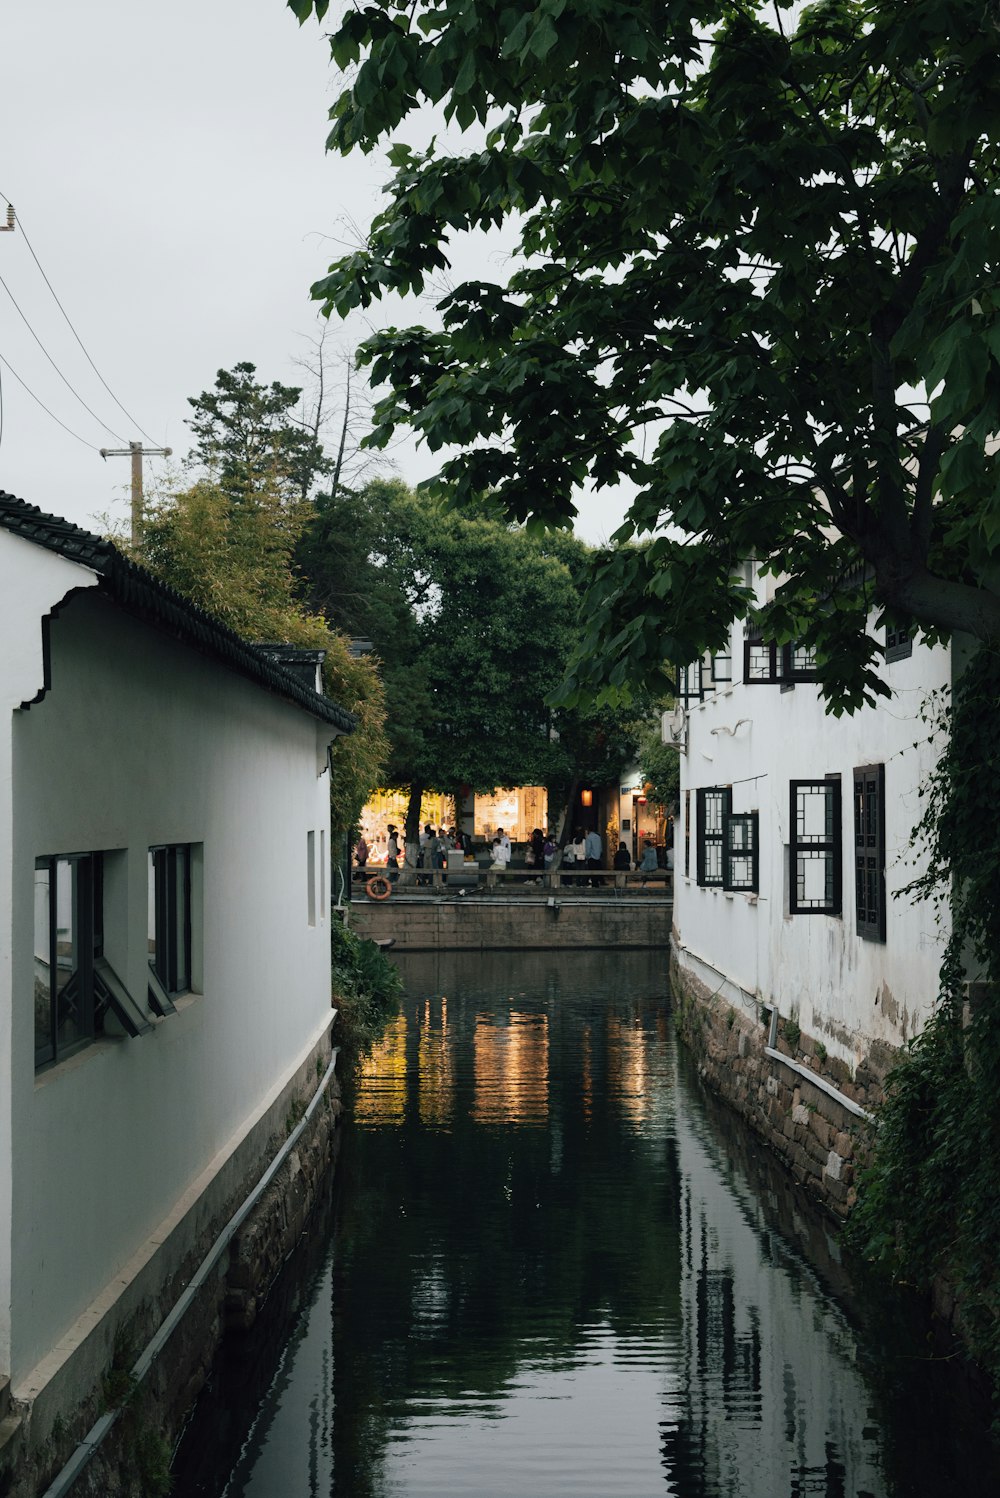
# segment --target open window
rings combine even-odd
[[[793,780],[790,784],[790,860],[789,909],[791,914],[817,914],[838,915],[842,912],[841,790],[839,776],[820,780]]]
[[[724,820],[731,810],[731,789],[727,787],[710,787],[697,789],[697,884],[706,887],[722,887],[724,883]]]
[[[59,1062],[91,1042],[98,1035],[114,1033],[115,1021],[132,1038],[151,1028],[147,1017],[104,956],[104,869],[102,853],[51,855],[36,860],[34,879],[34,962],[33,991],[36,1068]]]
[[[162,1015],[175,1012],[173,998],[191,989],[191,947],[192,941],[191,902],[191,844],[155,846],[149,850],[148,890],[148,952],[149,964],[148,999],[153,1012]]]
[[[728,892],[757,892],[759,887],[758,823],[758,813],[754,811],[746,813],[728,813],[723,816],[723,888]]]

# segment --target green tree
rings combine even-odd
[[[356,494],[345,491],[319,498],[297,554],[309,604],[347,633],[372,640],[386,686],[391,749],[386,774],[390,783],[412,790],[408,835],[415,836],[421,791],[429,788],[455,796],[517,784],[548,784],[555,802],[565,798],[574,779],[614,779],[635,748],[632,715],[608,708],[598,713],[549,708],[549,699],[561,680],[579,632],[580,581],[587,549],[572,537],[542,538],[490,517],[488,504],[477,517],[461,514],[426,496],[414,495],[400,482],[379,480]]]
[[[391,292],[423,292],[447,263],[450,238],[509,221],[520,248],[507,283],[465,282],[438,299],[443,330],[390,329],[370,339],[362,355],[389,392],[378,409],[379,440],[407,422],[433,447],[458,446],[441,471],[461,499],[492,488],[514,516],[566,523],[578,485],[632,485],[636,494],[618,541],[646,536],[644,546],[617,548],[598,565],[574,687],[662,680],[663,659],[680,663],[721,644],[732,617],[747,607],[733,565],[750,553],[784,577],[767,629],[814,645],[827,692],[849,706],[883,691],[867,619],[874,602],[900,621],[992,639],[999,628],[1000,485],[991,435],[1000,428],[1000,296],[996,284],[1000,86],[992,12],[979,0],[822,0],[795,13],[779,0],[508,0],[376,0],[343,13],[330,47],[351,80],[332,107],[331,148],[371,150],[425,103],[476,136],[467,153],[448,155],[443,136],[422,151],[398,142],[388,153],[396,173],[362,249],[338,261],[313,293],[341,315]],[[326,13],[326,0],[288,0],[299,20]]]
[[[334,468],[319,439],[319,420],[308,421],[295,415],[303,390],[274,381],[268,386],[257,381],[255,365],[243,361],[230,370],[218,370],[214,389],[188,400],[196,415],[188,422],[197,440],[189,457],[226,490],[239,497],[251,496],[264,486],[278,489],[287,505],[306,500],[318,478]]]
[[[640,739],[637,756],[643,780],[649,787],[648,795],[652,801],[665,807],[669,810],[676,806],[679,794],[679,751],[675,746],[663,743],[659,716],[646,725]]]
[[[293,523],[279,484],[266,482],[238,497],[220,484],[202,480],[186,490],[174,492],[148,506],[144,519],[141,561],[154,574],[248,640],[286,643],[327,651],[322,674],[326,693],[359,718],[355,732],[336,739],[332,758],[331,801],[334,832],[345,832],[353,826],[368,794],[379,781],[386,752],[384,690],[373,662],[352,657],[345,636],[329,628],[322,616],[308,612],[296,599],[291,554],[303,516]]]

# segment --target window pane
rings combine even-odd
[[[52,883],[52,864],[47,860],[35,869],[34,889],[34,1016],[36,1061],[51,1059],[53,1042],[51,993],[52,969],[50,906]]]
[[[80,864],[74,860],[57,859],[56,864],[56,1052],[73,1046],[88,1034],[85,998],[81,968],[81,934],[79,916]]]
[[[151,849],[148,856],[147,883],[147,951],[149,963],[153,966],[157,967],[157,927],[156,904],[156,856]]]
[[[182,845],[171,851],[174,855],[172,874],[174,887],[173,891],[172,908],[174,912],[174,929],[171,934],[173,949],[173,992],[180,992],[190,987],[189,957],[190,903],[189,897],[190,881],[189,873],[190,863],[190,845]]]
[[[797,841],[801,843],[828,841],[833,837],[833,797],[828,787],[817,786],[813,787],[800,787],[797,799]]]
[[[803,908],[828,908],[834,901],[834,862],[832,850],[799,850],[796,859],[796,892],[797,904]]]

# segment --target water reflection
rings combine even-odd
[[[402,963],[411,998],[368,1065],[342,1153],[337,1232],[313,1285],[312,1308],[296,1330],[225,1491],[233,1498],[416,1498],[421,1495],[731,1498],[919,1498],[1000,1492],[995,1452],[971,1425],[952,1437],[965,1392],[908,1332],[882,1295],[868,1304],[853,1293],[829,1226],[803,1205],[763,1153],[703,1096],[673,1040],[662,964],[647,954],[610,954],[569,969],[564,958],[411,958]],[[178,1496],[224,1491],[179,1487]]]

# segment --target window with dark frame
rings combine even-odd
[[[677,680],[677,698],[684,703],[703,700],[705,695],[704,670],[703,660],[699,659],[686,666],[679,668]]]
[[[723,888],[728,892],[757,892],[759,886],[758,828],[758,813],[754,811],[746,813],[727,813],[723,819]]]
[[[34,957],[33,996],[36,1069],[57,1063],[84,1047],[104,1032],[107,1018],[112,1015],[132,1038],[151,1028],[148,1020],[104,956],[103,854],[95,853],[44,856],[36,860],[34,876]]]
[[[884,764],[857,767],[853,773],[855,836],[855,904],[858,936],[868,940],[886,942],[885,851],[885,817]]]
[[[691,861],[690,857],[691,847],[691,790],[685,790],[684,795],[684,876],[689,879]]]
[[[173,998],[191,989],[191,844],[153,846],[149,851],[149,886],[148,953],[150,974],[148,992],[151,1007],[160,1015],[174,1012]]]
[[[913,645],[912,635],[908,627],[887,625],[885,631],[885,660],[889,662],[910,657],[912,653]]]
[[[725,817],[731,811],[731,787],[710,787],[697,789],[697,883],[704,887],[722,887],[724,879],[723,838]]]
[[[783,645],[763,641],[758,630],[749,630],[744,641],[744,684],[774,684],[789,686],[801,682],[814,682],[819,679],[813,650],[797,642]]]
[[[790,782],[790,863],[789,902],[791,914],[816,914],[841,915],[842,909],[841,789],[839,776],[820,780],[794,780]]]
[[[732,658],[729,652],[715,654],[711,655],[711,678],[713,685],[718,686],[732,684]]]

